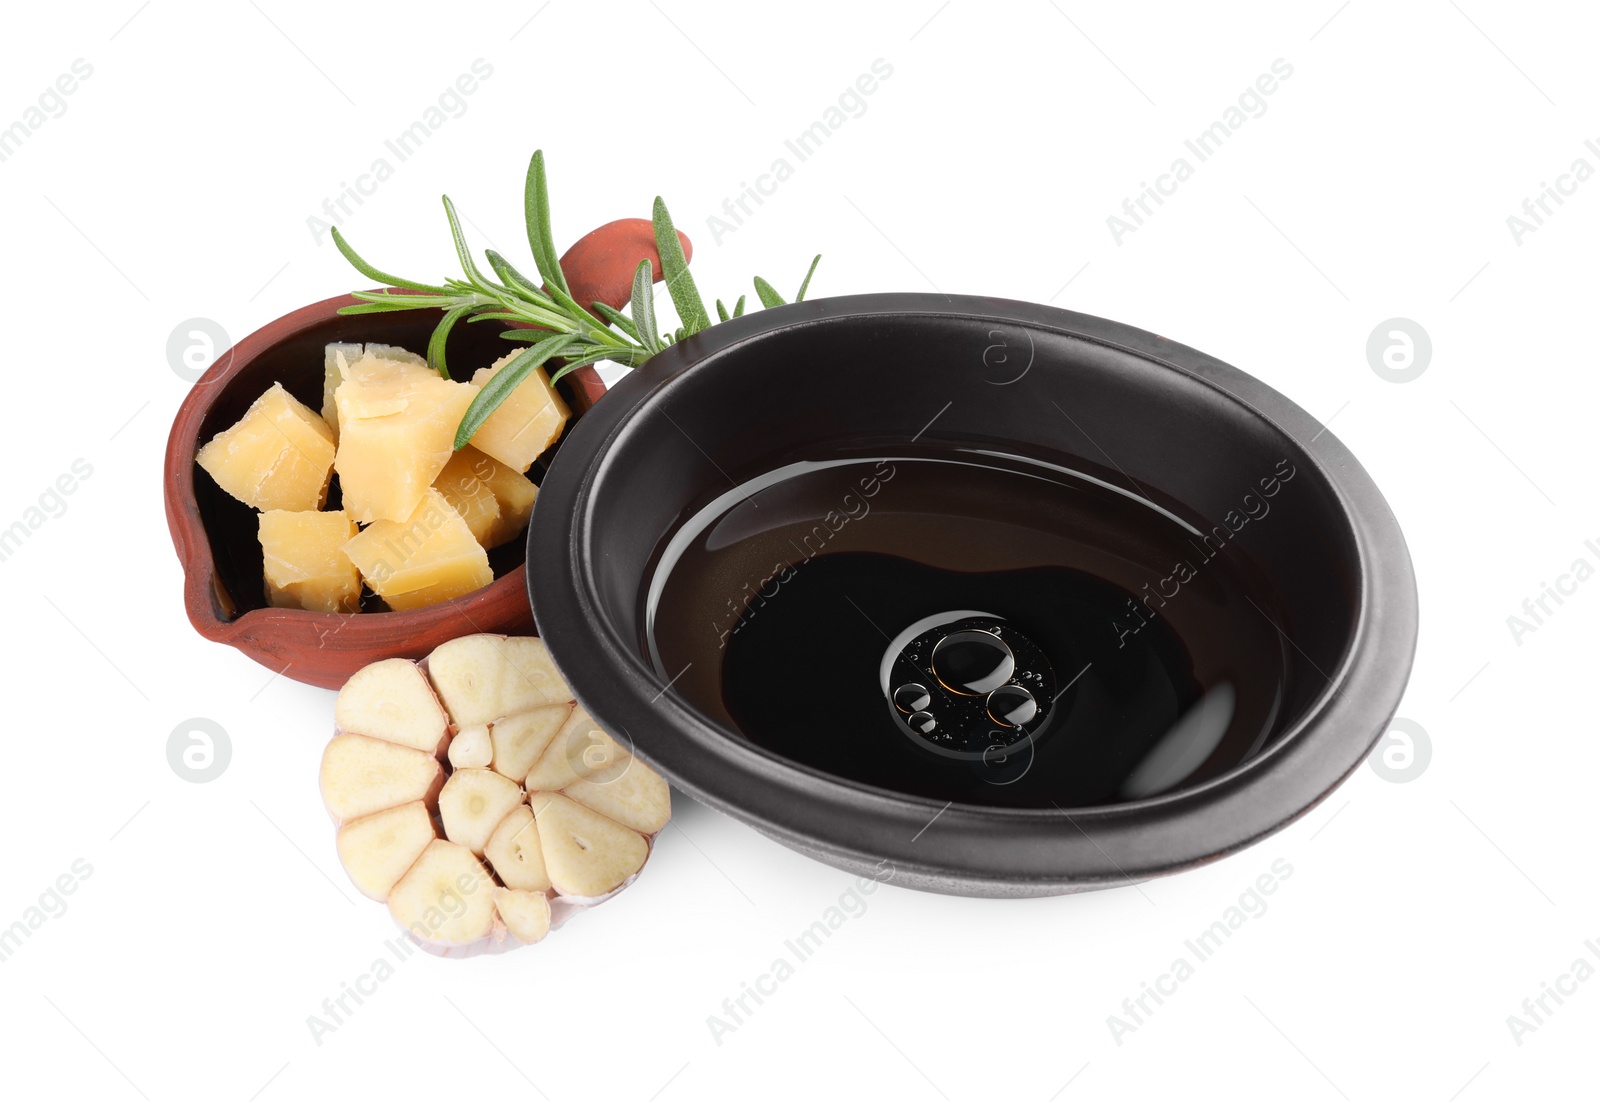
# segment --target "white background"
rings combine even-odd
[[[1600,138],[1594,16],[1582,6],[1480,0],[1290,4],[860,3],[338,5],[287,0],[121,3],[8,10],[0,127],[19,117],[80,57],[94,73],[1,167],[7,318],[3,528],[81,457],[94,472],[3,564],[10,752],[0,927],[18,919],[79,858],[93,872],[0,969],[0,1062],[10,1096],[248,1099],[539,1093],[551,1099],[795,1097],[1114,1099],[1164,1096],[1455,1099],[1591,1096],[1600,982],[1587,981],[1518,1045],[1506,1020],[1600,940],[1594,849],[1596,580],[1517,644],[1506,618],[1594,550],[1595,254],[1600,182],[1588,181],[1520,244],[1505,220]],[[532,148],[547,150],[559,241],[665,198],[694,243],[701,288],[729,298],[760,273],[791,294],[813,251],[825,254],[814,295],[934,288],[1051,302],[1168,334],[1260,376],[1332,426],[1383,488],[1408,535],[1422,597],[1421,647],[1401,714],[1427,730],[1432,758],[1418,779],[1394,784],[1366,766],[1309,817],[1246,852],[1174,879],[1074,898],[989,903],[884,888],[720,1045],[706,1023],[849,887],[851,881],[682,798],[646,877],[536,948],[460,962],[414,957],[319,1046],[306,1019],[370,967],[395,928],[344,880],[314,782],[333,694],[287,681],[190,631],[162,511],[159,468],[167,428],[188,386],[167,364],[168,335],[186,318],[212,318],[236,339],[290,309],[363,283],[306,223],[479,57],[494,67],[475,95],[344,224],[380,265],[425,279],[453,268],[438,195],[450,191],[475,238],[521,258],[520,181]],[[1116,242],[1105,221],[1281,57],[1294,75],[1142,228]],[[881,57],[894,74],[739,230],[715,245],[705,221]],[[1119,1045],[1106,1023],[1279,858],[1294,869],[1256,916]],[[219,780],[193,785],[168,768],[168,733],[193,716],[223,725],[234,755]],[[1434,358],[1417,381],[1395,385],[1368,366],[1368,334],[1396,315],[1426,327]]]

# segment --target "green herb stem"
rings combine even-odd
[[[636,270],[627,314],[603,303],[593,303],[593,314],[574,299],[553,243],[543,152],[536,150],[530,162],[524,193],[524,212],[530,249],[543,286],[537,285],[493,249],[484,252],[497,283],[480,269],[467,245],[456,210],[448,196],[442,197],[454,248],[465,278],[447,278],[441,286],[412,281],[381,271],[355,252],[336,227],[331,233],[337,248],[356,270],[388,290],[353,292],[358,302],[339,311],[346,316],[432,308],[442,312],[427,347],[428,364],[444,378],[451,378],[444,349],[456,323],[495,322],[529,326],[502,331],[502,338],[531,345],[511,359],[477,395],[458,428],[454,447],[463,448],[485,421],[526,378],[545,363],[559,359],[562,365],[551,375],[551,383],[583,366],[607,360],[634,369],[673,343],[713,325],[692,275],[665,203],[657,196],[652,211],[653,229],[667,289],[683,325],[673,334],[662,333],[656,320],[652,263],[643,260]],[[784,301],[765,279],[754,280],[758,296],[767,307]],[[716,304],[720,321],[742,316],[746,297],[741,295],[730,315],[719,299]],[[795,301],[803,300],[820,255],[812,263]]]

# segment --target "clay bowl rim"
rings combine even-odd
[[[867,871],[890,859],[904,884],[963,894],[1040,895],[1125,884],[1203,864],[1244,848],[1309,812],[1357,769],[1392,718],[1410,674],[1418,629],[1417,589],[1403,535],[1379,488],[1347,448],[1308,413],[1269,385],[1206,354],[1122,323],[1040,305],[1003,299],[912,293],[818,299],[759,312],[714,327],[664,351],[621,382],[610,400],[583,420],[552,465],[541,490],[547,521],[529,530],[529,554],[543,565],[527,575],[538,628],[581,703],[611,729],[662,731],[638,740],[640,753],[686,793],[803,852],[847,870]],[[1331,492],[1354,548],[1355,614],[1346,648],[1325,687],[1263,752],[1206,783],[1143,800],[1062,810],[949,804],[868,786],[811,769],[722,730],[663,688],[641,655],[610,624],[587,557],[596,482],[612,446],[634,421],[667,403],[675,380],[788,330],[862,317],[904,323],[931,316],[1028,326],[1111,349],[1210,388],[1271,429]]]
[[[184,574],[184,601],[192,627],[207,640],[238,646],[247,639],[258,639],[282,626],[311,624],[325,626],[327,633],[357,634],[341,641],[347,647],[365,631],[391,636],[398,625],[413,628],[418,635],[441,629],[453,621],[504,623],[505,606],[525,600],[523,562],[474,593],[422,609],[344,614],[274,607],[251,608],[229,619],[219,614],[216,594],[220,586],[210,540],[194,488],[200,427],[217,397],[258,358],[279,345],[339,317],[338,310],[361,301],[346,293],[308,304],[261,326],[225,351],[192,386],[178,410],[169,433],[163,468],[164,499],[169,531]],[[571,372],[572,386],[592,403],[607,391],[592,366]],[[353,327],[360,326],[360,316],[349,318]]]

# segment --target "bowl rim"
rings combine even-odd
[[[342,643],[354,643],[367,631],[391,637],[399,627],[426,634],[459,622],[500,621],[500,606],[523,597],[525,564],[520,564],[486,586],[464,596],[421,609],[352,614],[272,607],[252,608],[231,617],[222,615],[215,559],[194,488],[195,457],[201,445],[200,426],[221,391],[261,356],[275,347],[339,316],[339,309],[360,303],[352,294],[342,294],[302,306],[259,327],[222,353],[191,387],[174,418],[169,434],[163,464],[163,494],[169,531],[184,575],[184,602],[192,627],[206,639],[238,646],[249,640],[255,648],[271,653],[272,647],[261,642],[277,629],[312,624],[322,639],[351,633]],[[572,372],[573,384],[592,402],[607,389],[590,366]],[[302,679],[286,667],[285,676]]]
[[[638,752],[688,794],[822,860],[852,869],[879,867],[885,859],[912,884],[988,894],[1031,894],[1128,883],[1202,864],[1243,848],[1309,812],[1360,765],[1395,713],[1411,669],[1418,626],[1417,590],[1403,534],[1380,490],[1346,447],[1316,419],[1269,385],[1204,353],[1120,322],[1015,300],[919,293],[889,293],[812,300],[742,316],[672,346],[613,387],[610,400],[581,420],[550,467],[529,532],[527,581],[538,630],[578,699],[602,725],[633,740],[632,731],[665,728],[672,736],[648,739]],[[1356,615],[1347,648],[1326,686],[1274,743],[1255,757],[1200,785],[1139,801],[1069,809],[985,807],[899,794],[822,773],[727,734],[666,690],[640,655],[604,625],[601,603],[585,553],[593,527],[595,482],[605,473],[613,445],[641,417],[665,402],[676,381],[749,343],[791,330],[852,318],[937,316],[1025,326],[1108,347],[1203,384],[1253,415],[1290,443],[1331,492],[1354,543],[1357,564]]]

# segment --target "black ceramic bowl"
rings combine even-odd
[[[1112,886],[1193,867],[1249,845],[1310,810],[1360,764],[1394,712],[1408,677],[1418,624],[1415,585],[1401,531],[1376,486],[1336,437],[1288,399],[1243,372],[1161,337],[1106,320],[1025,303],[981,298],[894,294],[820,300],[749,314],[675,345],[621,382],[571,433],[543,483],[530,533],[527,578],[540,632],[583,705],[688,794],[830,865],[930,890],[993,896],[1046,895]],[[1287,463],[1295,481],[1272,499],[1272,517],[1230,529],[1230,550],[1270,583],[1272,603],[1256,606],[1282,647],[1275,718],[1248,755],[1156,795],[1094,805],[1046,799],[1038,806],[1004,806],[981,798],[941,800],[794,761],[692,705],[650,657],[646,589],[670,538],[689,517],[737,483],[797,461],[824,460],[865,448],[886,454],[1001,453],[1069,469],[1202,530],[1211,530]]]

